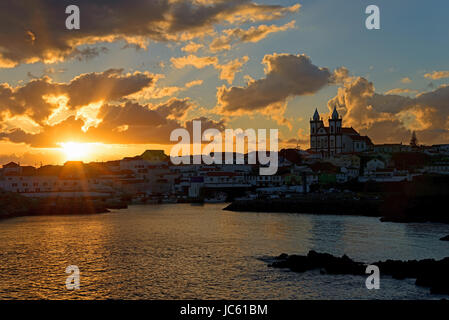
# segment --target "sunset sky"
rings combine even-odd
[[[444,0],[426,2],[415,0],[400,1],[270,0],[239,1],[227,0],[140,0],[115,1],[8,0],[0,2],[0,164],[19,160],[22,164],[55,163],[78,159],[86,161],[117,159],[142,153],[146,148],[170,150],[170,132],[177,128],[191,128],[192,120],[201,118],[206,128],[279,128],[282,146],[308,147],[309,120],[316,107],[325,118],[335,105],[343,116],[343,124],[370,136],[374,143],[408,143],[413,129],[422,144],[449,143],[449,3]],[[81,12],[81,30],[66,30],[65,6],[77,4]],[[365,8],[371,4],[379,5],[381,12],[381,30],[367,30]]]

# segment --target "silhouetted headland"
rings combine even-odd
[[[354,261],[345,255],[338,257],[325,253],[318,253],[312,250],[306,256],[300,255],[292,255],[282,254],[274,259],[274,261],[269,266],[275,268],[287,268],[294,272],[298,272],[302,273],[311,270],[320,269],[322,273],[337,275],[355,275],[366,276],[366,267],[369,265],[375,265],[379,267],[382,275],[388,275],[400,280],[408,278],[416,279],[416,285],[430,288],[431,293],[436,294],[449,294],[449,275],[446,270],[449,270],[449,256],[439,261],[433,259],[401,261],[397,260],[393,260],[381,261],[368,264]]]
[[[51,215],[85,215],[103,213],[109,212],[109,209],[121,209],[127,207],[127,203],[120,200],[103,200],[87,198],[64,198],[60,197],[54,198],[44,198],[40,199],[36,198],[30,198],[22,196],[20,194],[8,192],[0,192],[0,219],[24,216]]]

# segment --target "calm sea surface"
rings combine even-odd
[[[449,256],[449,242],[439,241],[441,237],[449,234],[449,226],[441,224],[406,224],[380,223],[377,218],[264,213],[239,213],[222,211],[223,205],[203,205],[176,204],[155,206],[132,206],[128,209],[90,216],[24,217],[0,221],[0,299],[7,299],[219,299],[424,299],[449,297],[430,295],[428,289],[415,286],[412,279],[401,281],[382,276],[380,290],[370,291],[365,288],[365,277],[320,275],[319,271],[298,274],[284,270],[268,268],[264,259],[284,253],[306,254],[310,249],[340,255],[345,253],[354,259],[369,262],[385,259],[408,259],[441,258]],[[65,286],[66,275],[65,270],[68,265],[78,265],[81,275],[81,288],[77,291],[68,291]]]

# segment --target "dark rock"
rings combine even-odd
[[[389,260],[376,262],[370,264],[378,266],[382,275],[389,275],[396,279],[401,279],[412,278],[416,279],[416,285],[430,288],[432,294],[449,294],[449,257],[438,261],[431,259],[402,261],[396,260]],[[319,269],[322,274],[335,274],[365,275],[367,264],[354,261],[345,255],[338,257],[325,253],[318,253],[312,250],[305,256],[283,254],[276,258],[276,261],[268,266],[276,268],[287,268],[295,272],[305,272],[310,270]]]
[[[443,237],[439,240],[444,241],[449,241],[449,234],[448,236]]]
[[[364,274],[366,266],[361,263],[355,262],[345,255],[342,257],[335,257],[326,253],[318,253],[312,250],[308,254],[307,256],[295,255],[286,255],[284,254],[276,258],[277,260],[269,266],[276,268],[287,268],[295,272],[303,272],[315,269],[322,269],[323,272],[329,274],[350,274],[359,275]]]

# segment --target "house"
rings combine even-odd
[[[379,169],[385,169],[386,165],[382,160],[378,159],[371,159],[366,163],[366,167],[365,168],[367,172],[377,171]]]

